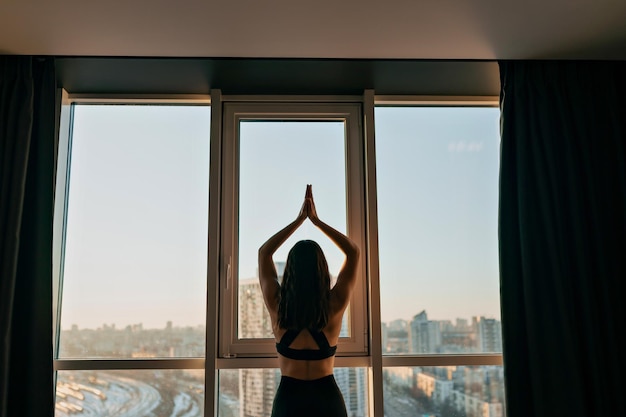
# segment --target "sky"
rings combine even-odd
[[[105,323],[119,328],[142,322],[145,328],[163,328],[168,320],[176,326],[203,325],[205,315],[210,109],[206,106],[120,106],[76,105],[73,130],[61,318],[62,327],[98,328]],[[497,243],[497,197],[499,154],[499,112],[497,108],[409,108],[381,107],[376,109],[376,148],[382,320],[408,319],[425,309],[432,320],[468,319],[475,315],[499,318]],[[343,232],[346,228],[346,181],[344,128],[342,122],[246,122],[240,125],[239,278],[255,278],[257,249],[268,237],[297,217],[307,184],[312,184],[318,213],[323,220]],[[344,259],[340,251],[308,221],[276,252],[275,261],[283,260],[294,241],[305,238],[318,241],[326,253],[332,274],[337,273]]]

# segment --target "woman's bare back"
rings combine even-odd
[[[334,364],[334,356],[319,360],[296,360],[288,358],[279,354],[279,365],[282,375],[304,380],[311,380],[318,379],[333,374]],[[322,331],[331,346],[336,346],[338,342],[341,329],[343,311],[330,319],[327,325]],[[303,329],[292,342],[289,347],[293,349],[300,350],[307,349],[316,350],[321,349],[313,337],[308,331]],[[273,327],[276,341],[279,342],[287,331],[278,327],[277,322],[275,322]]]

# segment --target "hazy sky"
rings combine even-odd
[[[407,319],[425,309],[430,319],[469,318],[474,315],[500,318],[497,231],[499,152],[499,110],[495,108],[378,108],[376,112],[377,172],[382,320]]]
[[[119,327],[141,322],[146,327],[163,327],[169,319],[176,325],[201,325],[205,316],[209,143],[209,108],[201,106],[84,106],[76,106],[70,182],[62,320],[62,326],[94,327],[114,323]],[[499,109],[442,108],[376,108],[376,136],[382,321],[411,317],[426,308],[430,319],[452,319],[483,315],[499,318],[497,243],[497,199],[499,140]],[[341,122],[312,123],[246,122],[241,125],[240,200],[240,278],[256,277],[256,251],[263,241],[298,215],[306,184],[312,184],[319,216],[339,230],[345,230],[345,147]],[[308,222],[276,253],[275,260],[283,260],[295,239],[308,238],[319,241],[327,254],[332,273],[336,273],[343,260],[340,252]]]

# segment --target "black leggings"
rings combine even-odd
[[[282,376],[273,404],[272,417],[347,417],[346,409],[343,397],[337,385],[333,375],[314,380],[302,380],[286,376]]]

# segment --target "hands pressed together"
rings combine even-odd
[[[306,188],[305,197],[301,210],[299,214],[298,219],[303,221],[308,217],[315,225],[319,219],[317,214],[313,197],[312,192],[312,185],[308,184]]]

